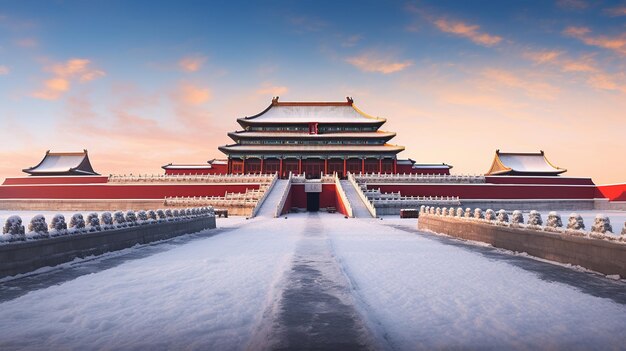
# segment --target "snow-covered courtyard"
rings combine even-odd
[[[624,345],[623,329],[626,324],[626,283],[495,249],[417,231],[415,220],[344,219],[340,214],[304,213],[276,219],[263,217],[247,220],[240,218],[217,219],[219,228],[67,264],[35,274],[0,281],[0,349],[133,349],[250,350],[311,348],[332,349],[621,349]]]

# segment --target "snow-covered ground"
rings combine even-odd
[[[152,254],[142,256],[55,284],[33,284],[30,292],[0,303],[0,349],[102,349],[265,349],[272,346],[293,346],[309,330],[332,334],[328,338],[351,334],[353,344],[385,349],[618,349],[623,347],[623,327],[626,323],[626,283],[508,253],[489,247],[467,244],[454,239],[416,232],[416,220],[384,219],[345,219],[340,214],[289,214],[288,219],[258,218],[247,220],[240,218],[218,219],[219,235],[194,239]],[[345,320],[338,311],[346,311],[351,317]],[[138,253],[148,248],[136,247]]]

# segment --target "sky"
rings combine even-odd
[[[543,1],[266,1],[0,1],[0,178],[22,175],[21,169],[38,164],[46,150],[65,151],[88,149],[93,168],[102,174],[163,173],[161,166],[170,163],[201,163],[224,156],[216,147],[232,142],[225,133],[240,129],[235,119],[263,111],[277,95],[281,101],[345,101],[346,96],[354,97],[355,105],[368,114],[388,118],[382,129],[398,133],[391,143],[407,147],[398,157],[411,158],[421,163],[449,163],[456,174],[482,174],[489,170],[496,149],[513,152],[545,151],[552,164],[568,169],[567,176],[592,177],[597,184],[626,182],[626,1],[549,0]]]

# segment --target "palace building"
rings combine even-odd
[[[228,157],[228,172],[234,174],[257,173],[277,173],[283,177],[289,174],[305,174],[309,177],[317,177],[321,174],[331,174],[336,172],[340,177],[349,173],[395,173],[397,166],[397,154],[404,150],[403,146],[393,145],[388,143],[396,133],[378,130],[387,120],[383,118],[370,116],[357,108],[350,97],[344,102],[279,102],[277,96],[264,111],[253,116],[236,119],[243,129],[227,134],[236,143],[219,147]]]

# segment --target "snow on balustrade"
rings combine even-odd
[[[44,239],[67,235],[73,235],[99,231],[103,231],[155,223],[160,223],[204,216],[214,216],[214,208],[203,206],[178,210],[174,212],[160,210],[147,212],[151,214],[138,217],[134,211],[121,212],[117,211],[112,216],[110,212],[102,212],[100,220],[97,213],[89,213],[86,218],[80,213],[72,214],[69,224],[69,229],[63,214],[54,215],[48,228],[44,215],[36,215],[32,218],[26,232],[20,216],[16,215],[9,216],[4,224],[0,240],[0,244],[20,242],[39,239]]]
[[[269,189],[269,185],[263,185],[258,189],[247,189],[245,193],[232,193],[226,192],[224,196],[213,196],[175,197],[165,197],[164,202],[165,206],[179,207],[200,206],[208,206],[224,208],[241,207],[255,207],[259,201]]]
[[[567,225],[565,228],[560,215],[555,211],[549,212],[547,222],[545,226],[540,213],[534,210],[530,211],[526,224],[524,224],[524,217],[521,211],[517,210],[513,211],[509,221],[509,214],[506,210],[502,209],[496,212],[488,208],[484,214],[481,208],[477,208],[472,212],[469,208],[465,210],[465,214],[461,211],[456,211],[455,218],[460,219],[487,223],[495,225],[515,227],[530,229],[538,231],[544,231],[553,232],[564,235],[570,235],[618,242],[626,244],[626,221],[620,234],[612,232],[613,230],[609,217],[603,214],[596,214],[593,225],[589,231],[584,230],[586,229],[582,216],[576,213],[569,214]],[[450,210],[444,207],[422,206],[420,209],[420,216],[433,216],[450,217]]]
[[[110,183],[174,183],[178,182],[181,183],[259,183],[266,184],[271,182],[276,176],[275,174],[270,174],[264,175],[260,174],[222,175],[218,174],[214,175],[203,175],[191,174],[187,175],[183,174],[179,175],[166,175],[162,174],[156,175],[134,175],[110,175],[108,179]]]
[[[355,180],[359,183],[485,183],[485,177],[481,175],[454,175],[432,174],[389,174],[369,173],[363,174],[354,174]]]

